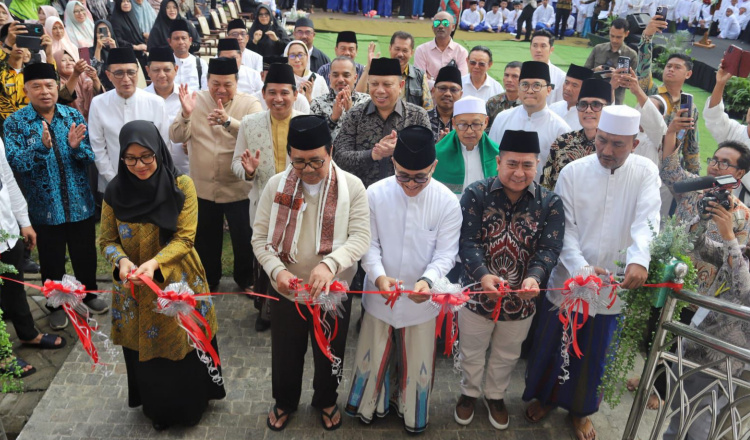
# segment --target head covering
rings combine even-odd
[[[105,191],[104,199],[112,208],[117,219],[124,222],[152,223],[160,228],[159,238],[162,245],[166,243],[177,230],[177,220],[185,201],[185,194],[177,187],[176,178],[181,174],[174,165],[169,150],[155,125],[151,121],[135,120],[124,125],[119,133],[120,151],[120,159],[124,157],[130,145],[135,143],[153,151],[156,157],[157,168],[153,175],[146,180],[142,180],[132,173],[123,160],[119,161],[118,173],[108,185]]]
[[[472,96],[467,95],[454,103],[453,116],[457,116],[463,114],[480,114],[487,115],[486,106],[486,102],[482,99]]]
[[[579,100],[583,98],[599,98],[604,100],[609,104],[612,102],[612,89],[609,81],[596,78],[590,78],[583,81],[579,94]]]
[[[96,32],[97,27],[101,24],[105,24],[108,29],[110,37],[111,36],[115,35],[111,24],[108,20],[99,20],[95,22],[94,29],[95,29],[93,46],[89,49],[92,59],[95,52],[96,47],[100,36],[98,32]],[[105,64],[107,63],[108,55],[110,49],[105,45],[103,45],[100,53],[101,57],[101,61]],[[102,83],[106,85],[106,81]],[[107,89],[111,89],[108,86]]]
[[[272,55],[279,55],[279,48],[280,44],[271,40],[265,33],[270,30],[274,32],[279,39],[280,43],[284,44],[290,42],[290,37],[284,28],[280,25],[273,12],[267,5],[261,4],[256,9],[255,19],[248,32],[251,38],[249,49],[255,51],[263,56]],[[261,24],[259,17],[260,10],[265,10],[270,15],[270,19],[269,23],[265,25]],[[264,34],[255,46],[252,42],[252,37],[258,29]]]
[[[53,57],[56,52],[68,52],[76,61],[79,59],[78,52],[78,47],[70,40],[66,31],[61,39],[57,40],[52,33],[53,26],[58,23],[65,28],[63,22],[57,17],[48,17],[44,25],[45,31],[50,37],[52,41],[52,49]]]
[[[317,149],[323,146],[327,146],[331,145],[332,141],[331,133],[325,118],[317,115],[300,115],[291,119],[288,132],[288,147],[296,149],[306,151]]]
[[[88,12],[88,9],[81,2],[74,0],[68,2],[65,11],[65,21],[66,33],[74,44],[78,47],[91,47],[93,43],[94,22],[90,16],[86,15],[83,23],[79,23],[75,17],[74,10],[76,6],[79,6]]]
[[[599,122],[598,129],[604,132],[614,135],[635,135],[639,132],[640,118],[640,114],[637,110],[625,105],[612,105],[603,108]]]
[[[46,5],[43,5],[38,8],[43,10],[46,18],[53,17],[58,17],[59,19],[59,12],[54,7]],[[8,13],[9,14],[7,7],[3,2],[0,2],[0,7],[4,7]],[[12,18],[9,17],[8,21],[1,23],[0,24],[1,25],[12,21]],[[45,23],[41,23],[39,24],[43,24]]]
[[[223,75],[230,75],[238,73],[238,68],[236,60],[232,58],[222,57],[217,57],[209,60],[208,74]]]
[[[12,0],[9,6],[9,10],[14,18],[22,22],[25,20],[38,20],[38,14],[37,16],[38,7],[38,3],[34,1]]]
[[[581,81],[591,78],[593,75],[593,70],[580,66],[571,63],[567,72],[566,76],[574,79],[583,80]]]
[[[525,79],[540,79],[544,80],[548,83],[550,83],[550,77],[549,64],[537,61],[527,61],[522,64],[520,76],[518,81]]]
[[[264,56],[263,59],[263,70],[268,72],[270,65],[278,63],[279,64],[288,64],[288,59],[287,57],[279,56]]]
[[[156,12],[152,6],[147,2],[144,1],[141,5],[134,1],[131,1],[133,11],[135,15],[138,24],[141,30],[148,33],[154,25],[156,18]]]
[[[147,45],[149,51],[155,47],[165,46],[169,45],[168,40],[171,34],[171,29],[172,23],[176,20],[185,20],[180,11],[179,4],[174,0],[162,0],[154,25],[150,30]],[[187,21],[188,31],[193,40],[193,43],[201,42],[200,35],[191,23]],[[173,4],[177,9],[177,17],[174,19],[169,18],[165,10],[169,4]]]
[[[109,11],[108,6],[109,0],[82,0],[82,3],[86,6],[90,16],[94,22],[105,19],[109,16]],[[135,6],[135,3],[132,4]]]
[[[268,72],[265,79],[265,84],[273,83],[280,84],[288,84],[296,86],[296,82],[293,71],[292,67],[287,64],[272,63],[269,67]]]
[[[0,26],[5,25],[3,24],[11,23],[14,21],[12,16],[7,6],[4,2],[0,2],[0,7],[1,7],[5,10],[6,14],[7,17],[5,21],[1,22],[0,21]],[[55,12],[55,16],[59,16],[59,15],[56,10],[52,8]],[[46,6],[50,9],[52,7]],[[41,7],[44,8],[44,6]]]
[[[649,98],[652,98],[657,100],[660,101],[661,105],[661,109],[657,108],[663,116],[665,116],[668,108],[666,101],[662,96],[658,94],[653,94],[655,95],[649,95]]]
[[[161,47],[153,48],[149,53],[148,62],[168,62],[175,63],[174,53],[170,46]]]
[[[306,17],[300,17],[302,18],[298,18],[295,24],[294,28],[296,29],[299,27],[309,27],[314,29],[314,24],[312,20]]]
[[[229,51],[233,50],[236,51],[240,51],[240,48],[238,40],[234,38],[224,38],[219,40],[217,47],[217,54],[222,51]]]
[[[369,70],[369,76],[401,76],[401,69],[399,61],[397,59],[385,58],[376,58],[372,60]]]
[[[511,130],[506,130],[503,135],[501,142],[499,146],[499,151],[503,151],[523,153],[532,153],[539,154],[540,150],[538,133],[533,131]]]
[[[303,74],[300,76],[295,73],[295,77],[297,78],[298,85],[306,80],[306,78],[312,73],[309,69],[309,49],[303,41],[299,40],[293,40],[287,44],[283,52],[283,56],[288,57],[291,46],[298,45],[302,47],[305,53],[308,57],[308,62],[305,66]]]
[[[336,44],[337,45],[342,42],[349,43],[353,43],[358,44],[356,33],[352,31],[342,31],[340,32],[339,32],[337,37]]]
[[[135,53],[131,47],[125,48],[114,48],[109,51],[109,53],[107,65],[118,64],[122,64],[137,63]]]
[[[172,21],[170,28],[170,37],[173,32],[182,31],[188,33],[189,33],[189,29],[187,21],[183,19],[177,19]]]
[[[240,29],[247,30],[245,23],[242,19],[238,18],[236,19],[230,20],[227,24],[227,33],[234,29]]]
[[[113,39],[115,35],[118,41],[125,41],[133,45],[145,44],[146,42],[143,36],[143,32],[139,26],[134,12],[132,9],[128,12],[123,12],[121,8],[122,2],[124,0],[115,0],[115,4],[110,19],[114,32]]]
[[[434,163],[436,155],[434,136],[431,130],[421,125],[411,125],[399,131],[396,145],[392,157],[404,169],[413,171],[425,169]]]
[[[462,85],[461,71],[456,66],[452,65],[446,65],[440,69],[437,76],[435,80],[435,84],[443,82],[449,82],[457,84]]]
[[[57,74],[54,65],[49,63],[33,63],[25,66],[23,70],[24,77],[24,81],[27,83],[32,80],[47,79],[52,79],[57,80]]]

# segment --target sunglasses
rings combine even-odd
[[[441,25],[444,27],[448,27],[451,25],[451,21],[447,19],[442,19],[444,20],[434,20],[433,23],[433,27],[436,28],[440,27]]]

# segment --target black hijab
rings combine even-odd
[[[286,46],[291,40],[285,29],[281,26],[271,10],[266,5],[260,4],[256,10],[255,19],[249,31],[249,40],[247,48],[263,56],[277,56],[282,54]],[[270,14],[270,22],[266,25],[262,25],[257,17],[261,10],[264,9]],[[264,33],[270,30],[275,32],[279,40],[274,42]],[[256,31],[261,31],[263,35],[257,44],[253,44],[253,37]]]
[[[98,73],[98,76],[102,84],[106,90],[113,90],[114,86],[107,77],[105,72],[106,68],[105,68],[108,58],[110,48],[103,46],[100,52],[102,66]],[[89,48],[90,56],[93,60],[99,37],[99,34],[96,30],[99,24],[105,24],[109,31],[110,36],[114,39],[114,33],[112,25],[108,20],[96,20],[94,27],[94,35],[93,46]]]
[[[117,219],[124,222],[151,223],[160,228],[160,242],[164,246],[177,230],[177,220],[185,201],[185,194],[177,187],[176,178],[181,174],[174,165],[170,152],[156,127],[151,121],[135,120],[124,125],[119,134],[120,150],[120,161],[118,167],[118,173],[106,187],[104,199],[112,208]],[[140,179],[130,171],[122,159],[129,146],[135,143],[151,150],[156,154],[157,169],[152,176],[145,180]]]
[[[180,12],[179,6],[175,0],[164,0],[161,4],[157,17],[149,33],[148,46],[149,51],[155,47],[160,47],[169,46],[168,38],[169,38],[172,25],[175,20],[185,19]],[[193,40],[190,51],[192,53],[199,49],[201,40],[200,35],[192,23],[188,20],[188,25],[189,33]],[[166,12],[166,8],[169,3],[173,3],[177,9],[177,18],[173,19],[169,18]]]
[[[127,47],[146,43],[143,33],[138,24],[136,16],[133,10],[124,13],[121,8],[122,0],[115,0],[114,10],[111,15],[110,20],[114,31],[113,38],[116,40],[118,47]]]

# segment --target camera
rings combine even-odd
[[[736,186],[737,182],[733,176],[729,175],[715,177],[707,176],[676,183],[673,190],[677,193],[705,190],[703,198],[697,202],[697,208],[701,214],[708,214],[709,202],[714,202],[719,204],[729,211],[731,204],[730,198],[732,189]]]
[[[708,191],[704,194],[704,197],[697,202],[697,206],[701,214],[709,214],[708,208],[710,207],[709,202],[715,202],[719,204],[725,208],[725,209],[730,210],[731,206],[730,198],[731,192],[728,190],[716,189]]]

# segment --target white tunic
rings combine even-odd
[[[370,206],[371,238],[370,250],[362,257],[361,264],[366,273],[365,290],[376,290],[374,280],[383,275],[402,281],[404,289],[411,290],[420,277],[426,277],[433,281],[444,277],[453,267],[458,254],[462,215],[460,205],[454,194],[444,185],[434,179],[415,197],[408,197],[392,175],[370,186],[367,191]],[[398,299],[393,308],[385,304],[386,300],[379,294],[364,294],[362,303],[368,313],[396,328],[401,328],[421,324],[437,316],[438,310],[427,302],[417,304],[404,296]]]
[[[473,25],[475,26],[482,22],[482,18],[479,10],[473,11],[470,9],[465,9],[461,15],[460,24],[467,26]]]
[[[472,96],[482,99],[486,102],[488,100],[492,97],[504,92],[504,89],[500,83],[489,75],[486,75],[485,83],[483,83],[478,90],[472,83],[470,74],[462,75],[463,97]]]
[[[729,16],[725,16],[720,19],[719,28],[720,31],[719,38],[730,39],[730,40],[737,39],[741,31],[739,23],[735,15],[734,14]]]
[[[550,105],[556,102],[563,100],[563,87],[567,74],[567,73],[550,62],[549,61],[549,65],[551,82],[555,87],[549,94],[547,98],[547,104]]]
[[[175,55],[175,62],[178,67],[177,73],[174,82],[178,85],[187,84],[190,92],[203,90],[207,90],[207,83],[208,65],[204,60],[200,59],[200,61],[202,68],[201,76],[199,79],[196,62],[199,58],[191,54],[184,58],[179,58]]]
[[[723,100],[713,108],[709,107],[710,103],[710,98],[706,102],[702,115],[706,126],[714,139],[719,143],[730,140],[742,143],[750,148],[750,138],[748,135],[748,127],[741,124],[737,121],[729,118],[728,114],[724,110]],[[738,197],[746,206],[750,206],[750,174],[745,174],[741,180],[742,185],[734,191],[734,195]]]
[[[572,131],[577,131],[583,128],[580,122],[578,115],[578,111],[575,105],[568,110],[568,102],[564,101],[559,101],[549,106],[549,109],[564,119],[565,121],[570,127]]]
[[[567,279],[585,266],[595,266],[607,269],[614,273],[619,272],[615,261],[625,261],[626,265],[635,263],[648,268],[650,260],[649,246],[652,239],[652,229],[658,233],[660,220],[659,215],[660,204],[659,195],[660,180],[658,167],[647,158],[633,154],[629,155],[624,164],[613,172],[601,166],[596,153],[571,162],[562,169],[554,191],[563,200],[565,213],[565,238],[558,265],[552,270],[549,285],[556,288],[562,287]],[[598,314],[612,315],[621,313],[621,301],[619,297],[611,309],[599,308]],[[546,296],[554,304],[559,306],[563,300],[561,291],[549,291]]]
[[[3,143],[0,139],[0,228],[13,236],[5,241],[0,241],[0,252],[4,252],[16,245],[20,231],[19,227],[27,227],[32,225],[28,213],[28,205],[17,183],[7,160]]]
[[[242,64],[258,72],[263,72],[263,57],[259,54],[255,52],[245,48],[242,53]]]
[[[540,5],[533,14],[532,19],[532,27],[536,28],[537,23],[540,23],[550,27],[554,25],[555,12],[553,7],[548,4],[546,8],[544,5]]]
[[[164,99],[140,89],[136,89],[134,94],[126,100],[119,96],[116,90],[111,90],[94,97],[91,103],[89,114],[88,131],[92,149],[95,155],[95,163],[99,173],[98,191],[103,192],[107,184],[116,176],[120,160],[119,132],[126,123],[135,120],[153,121],[166,143],[169,139],[169,127]]]
[[[641,127],[643,131],[637,134],[637,139],[639,143],[634,152],[636,154],[647,158],[659,167],[661,161],[660,157],[661,153],[663,137],[666,133],[668,127],[659,111],[649,98],[643,107],[639,106],[635,108],[641,113]],[[661,217],[669,216],[669,213],[674,197],[669,189],[666,185],[662,184],[660,188],[661,209],[660,214]]]
[[[238,75],[237,90],[247,94],[252,94],[257,91],[261,91],[263,86],[263,82],[258,71],[252,69],[242,64],[239,69]]]
[[[463,185],[464,189],[474,182],[485,178],[478,144],[472,150],[468,150],[461,142],[461,146],[465,171],[465,177]],[[460,201],[462,194],[456,194],[459,201]]]
[[[501,143],[505,130],[521,130],[538,132],[540,149],[539,160],[540,160],[535,180],[538,184],[539,179],[542,174],[542,169],[547,160],[551,146],[558,137],[563,134],[572,131],[569,125],[559,116],[551,111],[546,107],[540,111],[536,112],[530,116],[522,105],[499,113],[494,121],[489,135],[490,139],[499,144]]]
[[[182,143],[176,143],[169,140],[167,141],[174,164],[183,174],[189,175],[189,158],[184,152]],[[181,104],[179,98],[179,85],[173,84],[174,89],[172,94],[165,99],[166,112],[168,124],[170,127],[179,111],[181,113]],[[158,97],[153,84],[147,86],[144,90]]]
[[[487,26],[492,27],[500,27],[503,23],[503,14],[499,9],[496,15],[493,11],[489,11],[485,16],[484,22]]]

